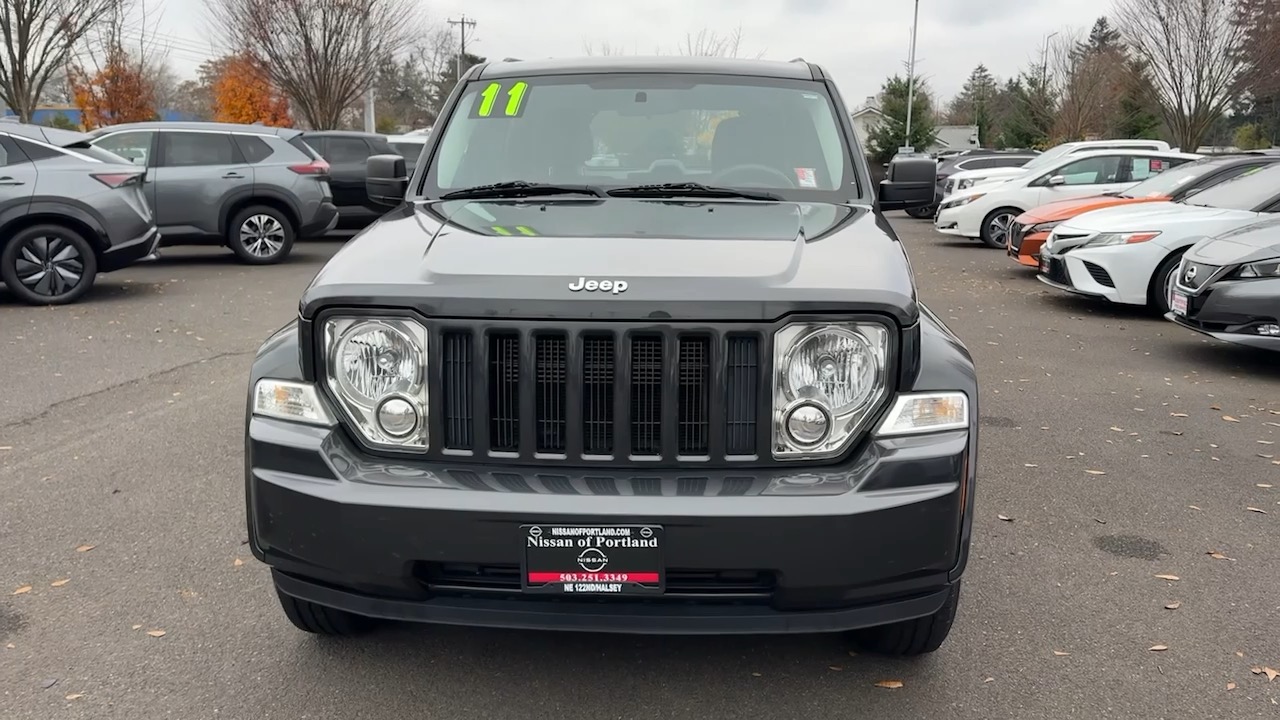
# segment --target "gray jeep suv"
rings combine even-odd
[[[155,214],[164,245],[223,243],[249,264],[278,263],[288,255],[296,238],[325,234],[337,224],[338,214],[328,182],[330,166],[301,140],[301,131],[263,126],[194,122],[145,122],[111,126],[93,131],[93,144],[146,168],[146,196]]]

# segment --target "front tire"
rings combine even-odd
[[[1148,305],[1157,315],[1162,316],[1170,312],[1170,296],[1175,278],[1175,274],[1182,260],[1182,253],[1175,253],[1162,262],[1153,276],[1148,291]]]
[[[984,219],[980,231],[980,238],[987,247],[1001,249],[1005,248],[1010,227],[1016,217],[1020,214],[1020,210],[1005,207],[990,212]]]
[[[8,289],[25,303],[35,305],[58,305],[72,303],[87,293],[94,283],[97,272],[96,256],[92,247],[82,235],[66,226],[54,224],[39,224],[20,230],[11,237],[0,253],[0,278]]]
[[[374,627],[375,621],[371,618],[324,606],[290,596],[277,589],[277,595],[286,616],[293,625],[302,631],[314,634],[330,636],[348,636],[360,634],[368,631]]]
[[[938,650],[949,635],[956,615],[960,591],[960,581],[951,586],[947,600],[937,612],[928,616],[886,625],[853,631],[850,638],[856,646],[867,651],[889,656],[906,657],[924,655]]]
[[[282,212],[272,207],[259,205],[246,208],[237,213],[229,225],[226,238],[229,246],[243,262],[255,265],[275,264],[282,261],[290,254],[296,235],[296,231],[290,219]]]
[[[917,207],[908,209],[905,211],[908,216],[917,219],[932,219],[936,211],[937,207],[936,205],[932,205],[925,207]]]

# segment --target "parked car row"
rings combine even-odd
[[[977,238],[989,246],[1003,248],[1013,262],[1034,269],[1040,281],[1059,290],[1120,304],[1144,306],[1182,326],[1227,341],[1280,351],[1280,216],[1280,155],[1260,152],[1205,157],[1159,149],[1111,148],[1080,147],[1045,161],[1051,150],[1008,178],[994,177],[944,196],[933,223],[940,233]]]
[[[305,132],[288,128],[200,122],[150,122],[113,125],[84,134],[13,122],[0,122],[0,281],[19,299],[30,304],[63,304],[79,300],[92,286],[98,273],[114,271],[156,255],[160,246],[218,244],[226,246],[248,265],[276,264],[287,258],[298,238],[321,236],[333,230],[360,230],[383,214],[367,197],[365,186],[367,159],[374,155],[401,153],[415,161],[426,135],[405,135],[396,143],[379,134],[348,132]]]

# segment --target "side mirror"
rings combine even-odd
[[[901,210],[931,206],[935,202],[937,161],[926,157],[895,157],[888,165],[887,180],[880,182],[878,194],[879,206],[881,210]]]
[[[376,155],[368,158],[366,165],[367,170],[365,183],[367,196],[371,202],[380,205],[394,207],[403,203],[407,192],[409,179],[404,158],[399,155]]]
[[[1048,178],[1046,184],[1049,186],[1060,186],[1066,184],[1066,180],[1064,176],[1060,175],[1056,175]]]

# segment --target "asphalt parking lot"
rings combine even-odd
[[[243,547],[243,418],[248,364],[260,340],[295,314],[298,294],[339,242],[304,242],[286,265],[248,269],[218,250],[173,249],[159,262],[103,277],[86,303],[60,308],[25,308],[0,292],[0,718],[29,718],[593,718],[1280,718],[1280,685],[1263,669],[1280,668],[1280,364],[1262,353],[1212,343],[1162,320],[1052,292],[998,252],[933,233],[929,223],[892,216],[909,249],[924,299],[970,345],[984,385],[978,516],[957,626],[941,652],[917,662],[852,655],[833,637],[733,638],[646,638],[393,626],[361,639],[331,640],[305,636],[287,623],[272,593],[268,574]]]

